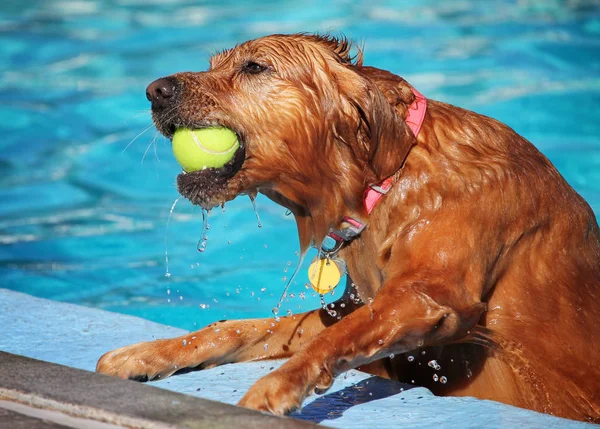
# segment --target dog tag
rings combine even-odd
[[[342,275],[342,271],[336,262],[328,258],[315,258],[309,267],[308,278],[314,290],[320,294],[325,294],[331,292],[339,283]]]

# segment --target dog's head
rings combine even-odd
[[[274,35],[250,41],[216,55],[211,59],[209,71],[179,73],[153,82],[148,88],[147,95],[152,104],[152,114],[158,130],[170,139],[179,126],[194,129],[213,126],[226,126],[239,135],[240,147],[232,160],[223,167],[181,174],[177,177],[178,191],[193,203],[209,208],[235,198],[238,194],[260,191],[291,209],[297,215],[313,215],[317,212],[332,216],[328,207],[345,208],[347,213],[359,211],[366,185],[378,182],[398,170],[415,140],[401,117],[404,107],[412,101],[413,94],[403,80],[385,71],[362,66],[360,51],[354,59],[350,54],[351,46],[345,39],[308,35]]]

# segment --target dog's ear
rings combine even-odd
[[[354,153],[360,158],[365,159],[374,174],[376,181],[380,181],[392,175],[401,168],[410,150],[416,143],[416,139],[411,130],[401,117],[406,111],[407,106],[415,99],[409,85],[403,79],[386,71],[370,67],[354,66],[350,68],[355,74],[356,78],[340,81],[340,87],[354,112],[358,127],[357,134],[357,142],[359,147],[353,149],[363,151],[363,154]]]

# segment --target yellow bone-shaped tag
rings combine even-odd
[[[337,264],[333,260],[326,258],[315,258],[309,267],[308,272],[308,278],[314,290],[320,294],[325,294],[330,292],[339,284],[342,274],[340,269]]]

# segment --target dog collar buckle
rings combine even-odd
[[[321,251],[327,255],[332,255],[338,252],[343,245],[353,240],[360,235],[367,225],[351,217],[346,216],[342,218],[342,223],[348,224],[349,226],[339,229],[331,229],[324,239],[321,245]]]

